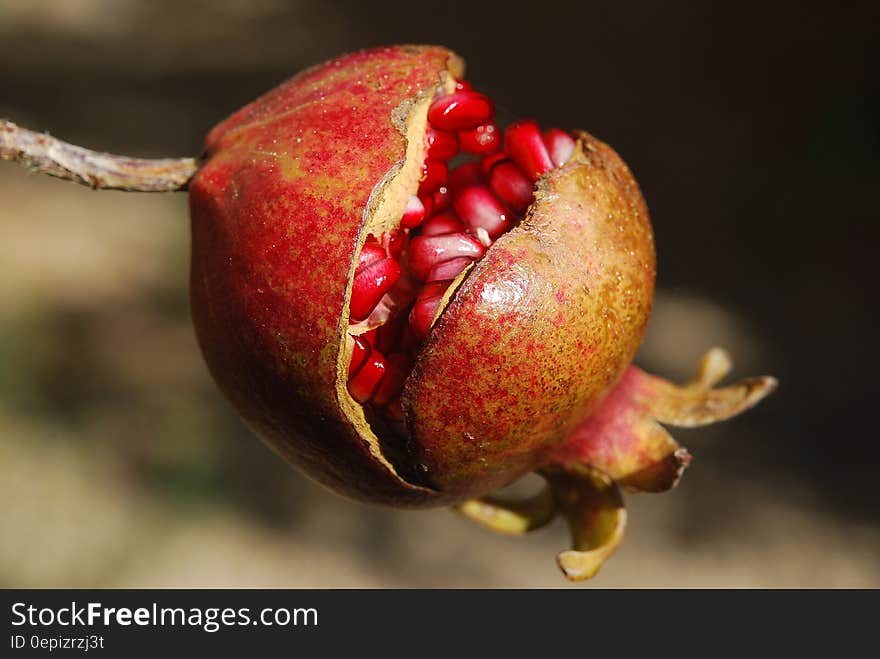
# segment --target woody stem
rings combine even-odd
[[[96,189],[108,189],[145,192],[164,192],[186,190],[190,180],[199,168],[199,161],[194,158],[146,159],[97,152],[59,140],[50,136],[25,129],[9,121],[0,119],[0,159],[20,163],[36,172],[75,182]]]

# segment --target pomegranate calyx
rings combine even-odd
[[[537,494],[527,499],[516,501],[506,501],[494,498],[467,501],[457,506],[456,511],[467,518],[495,532],[511,535],[521,535],[545,526],[559,514],[566,518],[572,533],[573,549],[559,552],[556,558],[559,567],[569,581],[581,581],[593,577],[622,541],[626,522],[626,513],[618,486],[606,475],[578,461],[542,469],[540,473],[547,485]]]
[[[533,498],[520,501],[505,501],[490,497],[465,502],[457,507],[459,513],[480,524],[500,533],[520,534],[545,526],[557,513],[566,516],[572,532],[574,549],[561,552],[557,557],[558,565],[568,579],[576,581],[592,578],[622,540],[626,516],[619,487],[632,491],[662,492],[675,486],[692,458],[659,423],[682,427],[700,426],[722,421],[751,408],[776,388],[777,380],[768,376],[748,378],[724,387],[714,387],[731,370],[732,362],[726,351],[716,347],[704,355],[692,379],[680,386],[631,366],[611,392],[588,418],[574,429],[539,472],[547,482],[546,489]]]
[[[630,491],[663,492],[675,486],[691,459],[689,453],[675,441],[661,423],[681,427],[694,427],[723,421],[752,407],[776,388],[776,380],[768,376],[749,378],[725,387],[714,387],[730,370],[732,363],[726,351],[715,347],[704,355],[693,378],[681,387],[631,365],[616,386],[591,415],[571,432],[566,440],[554,452],[553,461],[561,463],[576,461],[597,468]]]
[[[619,489],[607,475],[580,463],[571,463],[545,469],[542,473],[550,485],[559,511],[567,520],[572,534],[573,549],[558,552],[556,559],[558,566],[569,581],[582,581],[593,577],[622,542],[626,523],[626,512]]]

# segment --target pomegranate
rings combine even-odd
[[[498,126],[493,101],[464,81],[462,60],[444,47],[397,46],[357,52],[306,70],[230,116],[208,133],[205,153],[188,185],[192,220],[192,313],[200,345],[214,378],[251,428],[279,454],[331,489],[360,501],[403,507],[448,506],[496,531],[521,534],[564,514],[572,529],[575,549],[559,554],[558,563],[569,579],[590,578],[621,540],[625,516],[619,488],[658,492],[673,487],[691,458],[659,424],[691,426],[725,419],[753,405],[775,387],[772,377],[753,378],[724,388],[713,388],[731,365],[722,350],[710,351],[691,382],[679,387],[630,365],[648,322],[656,276],[653,240],[646,204],[629,169],[611,148],[584,131],[568,132],[527,120]],[[528,501],[502,501],[490,494],[530,472],[540,473],[547,487]]]

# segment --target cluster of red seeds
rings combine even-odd
[[[355,401],[381,406],[391,418],[400,418],[399,397],[403,383],[411,369],[415,351],[428,334],[444,294],[454,278],[473,262],[481,258],[495,239],[517,224],[532,201],[535,181],[543,174],[567,161],[576,146],[573,138],[562,130],[552,129],[543,133],[533,120],[521,121],[506,127],[503,141],[494,120],[495,108],[490,98],[472,90],[468,82],[458,81],[455,92],[437,97],[429,108],[426,136],[427,153],[417,195],[411,196],[397,230],[378,239],[370,234],[359,256],[350,301],[350,322],[379,326],[359,335],[351,335],[354,345],[347,386]],[[450,171],[448,162],[460,154],[467,159]]]

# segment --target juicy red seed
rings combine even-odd
[[[412,363],[408,356],[402,353],[389,354],[386,360],[386,373],[372,395],[373,402],[379,405],[386,405],[398,397],[401,392],[405,380],[412,368]]]
[[[513,218],[510,212],[498,200],[489,189],[483,186],[473,186],[463,191],[454,202],[454,207],[463,222],[475,232],[480,228],[485,229],[492,241],[510,228]]]
[[[446,132],[437,130],[429,126],[426,130],[427,157],[448,160],[455,156],[458,153],[459,147],[458,139],[455,133]]]
[[[446,162],[442,160],[434,158],[427,158],[423,166],[423,173],[418,192],[421,195],[432,192],[442,186],[447,182],[449,172]]]
[[[399,261],[401,258],[406,247],[407,237],[404,232],[395,229],[384,236],[383,243],[386,249],[388,256],[393,259]]]
[[[456,80],[455,89],[457,91],[467,91],[472,90],[472,85],[465,80]]]
[[[454,233],[466,233],[466,226],[459,219],[455,212],[450,210],[436,215],[432,217],[422,225],[421,232],[421,236],[427,236],[440,235]]]
[[[510,161],[508,154],[502,151],[485,156],[480,162],[481,171],[484,178],[488,179],[493,168],[499,163],[505,161]]]
[[[419,194],[418,196],[423,205],[425,209],[425,217],[431,217],[435,210],[433,207],[433,193],[429,193]]]
[[[404,324],[400,321],[402,320],[400,316],[396,316],[391,318],[384,324],[376,328],[375,347],[385,354],[388,354],[396,350],[399,343]]]
[[[509,159],[496,164],[489,175],[489,185],[494,194],[510,208],[521,215],[533,201],[533,184]]]
[[[428,119],[434,128],[447,131],[456,131],[468,130],[492,120],[494,116],[494,106],[491,100],[483,94],[469,90],[463,90],[439,97],[430,106],[428,112]]]
[[[413,228],[419,225],[425,219],[426,213],[425,207],[419,197],[412,195],[407,202],[401,221],[401,226],[405,228]]]
[[[483,183],[480,166],[480,162],[471,161],[461,165],[450,172],[448,186],[450,189],[453,199],[465,189],[474,185],[478,185]]]
[[[382,259],[387,258],[386,250],[379,244],[369,240],[364,245],[360,253],[357,268],[358,271]]]
[[[467,131],[463,131],[459,133],[459,140],[462,151],[473,154],[481,155],[491,153],[499,149],[501,145],[501,135],[499,130],[494,123],[487,123]]]
[[[370,400],[370,399],[386,373],[387,369],[387,365],[385,357],[378,350],[373,350],[362,367],[353,378],[349,379],[348,384],[349,392],[356,401],[363,404]]]
[[[375,347],[376,343],[377,335],[378,334],[377,329],[373,329],[358,336],[364,340],[371,348],[371,349]]]
[[[412,240],[408,256],[408,263],[411,273],[416,277],[424,281],[427,277],[432,267],[441,262],[461,257],[465,257],[475,260],[481,258],[485,252],[485,247],[472,237],[465,234],[452,234],[425,236],[418,236]]]
[[[414,333],[409,323],[409,319],[412,307],[401,312],[400,316],[403,321],[403,330],[399,341],[398,350],[412,354],[417,351],[420,346],[421,340]]]
[[[451,282],[444,281],[428,283],[421,291],[410,313],[409,320],[410,327],[415,335],[423,340],[428,334],[443,295]]]
[[[429,218],[435,214],[441,212],[451,206],[451,196],[448,185],[444,185],[433,192],[428,194],[421,198],[426,210],[425,218]]]
[[[359,336],[352,336],[354,343],[352,356],[348,371],[349,378],[356,374],[366,361],[371,351],[371,348],[368,342]]]
[[[465,257],[460,257],[439,263],[432,268],[428,275],[427,280],[429,282],[448,280],[454,279],[472,263],[472,259]]]
[[[545,145],[540,130],[534,121],[528,120],[509,125],[504,137],[505,149],[527,177],[535,181],[542,175],[554,167],[553,163]]]
[[[435,213],[442,211],[450,207],[452,203],[451,193],[448,185],[444,185],[433,193],[433,209]]]
[[[554,128],[544,132],[543,137],[548,151],[555,166],[562,166],[568,159],[574,151],[576,145],[574,140],[567,132]]]
[[[385,258],[364,268],[358,268],[355,274],[350,303],[350,319],[356,323],[367,318],[379,302],[385,293],[389,291],[397,281],[401,273],[400,265],[392,258]]]

